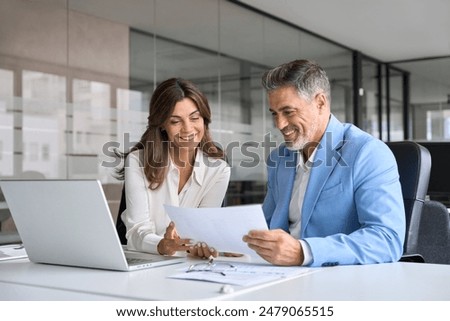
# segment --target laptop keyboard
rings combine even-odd
[[[136,258],[126,257],[128,264],[133,265],[139,264],[152,262],[152,260],[148,258],[144,259],[145,258]]]

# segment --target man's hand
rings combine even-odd
[[[264,231],[260,230],[253,230],[243,237],[243,241],[247,243],[249,247],[257,252],[262,258],[271,263],[277,265],[290,266],[301,265],[304,260],[303,250],[299,241],[281,229]]]

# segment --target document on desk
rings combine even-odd
[[[208,270],[196,270],[187,272],[187,267],[178,273],[167,277],[169,278],[191,280],[195,280],[242,286],[251,286],[283,279],[287,279],[320,271],[321,268],[316,268],[284,266],[277,266],[266,264],[237,263],[233,262],[230,265],[223,267],[224,262],[218,262],[217,265]]]
[[[246,243],[242,241],[242,237],[248,233],[252,229],[264,230],[268,229],[261,205],[251,205],[235,206],[216,208],[184,208],[167,205],[164,205],[167,213],[172,221],[175,223],[176,229],[181,238],[188,238],[196,242],[200,241],[206,243],[220,252],[227,252],[247,254],[253,257],[257,257],[256,252],[249,248]]]
[[[6,245],[0,246],[0,261],[10,260],[17,259],[26,258],[27,256],[26,250],[22,244],[8,244],[10,245]]]

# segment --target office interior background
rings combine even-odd
[[[413,140],[429,144],[434,142],[446,148],[442,155],[450,157],[448,143],[450,139],[450,5],[444,0],[422,1],[384,1],[361,4],[357,1],[297,1],[157,0],[0,0],[0,178],[98,179],[102,182],[113,216],[117,214],[122,182],[114,178],[110,144],[116,142],[121,150],[129,148],[145,130],[150,97],[156,84],[170,77],[182,77],[194,81],[209,99],[213,115],[211,128],[213,139],[227,151],[231,164],[232,174],[227,199],[228,205],[262,202],[266,181],[264,140],[269,139],[278,145],[283,140],[274,126],[260,81],[262,72],[281,63],[300,58],[314,59],[326,69],[332,85],[332,112],[340,121],[353,123],[383,141]],[[0,234],[14,233],[14,227],[6,205],[3,201],[0,210]],[[403,30],[391,47],[405,49],[400,54],[382,45],[394,30]],[[343,26],[348,28],[348,43],[329,35]],[[435,193],[447,200],[450,190],[441,181]],[[448,37],[436,47],[428,44],[442,31]],[[399,5],[405,12],[383,26],[383,17],[398,13]],[[419,50],[408,47],[409,37],[421,45]],[[443,178],[450,182],[449,169],[441,169]],[[415,23],[424,27],[418,31],[406,27]],[[365,34],[363,30],[372,30],[377,36]]]

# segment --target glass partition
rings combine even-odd
[[[443,141],[449,140],[448,131],[450,104],[450,57],[441,57],[443,58],[425,59],[400,63],[395,63],[395,66],[409,72],[410,76],[410,97],[413,139],[418,140]]]
[[[359,123],[359,127],[369,133],[378,138],[380,138],[379,123],[379,109],[380,107],[378,98],[380,94],[379,80],[380,78],[378,63],[364,58],[363,57],[361,66],[362,70],[362,86],[360,89],[359,95],[362,97],[361,102],[361,108],[359,114],[360,118]]]
[[[404,140],[405,132],[409,129],[404,128],[403,107],[404,109],[403,84],[403,72],[398,71],[394,69],[388,67],[388,75],[389,79],[388,82],[389,86],[388,90],[389,122],[389,141],[399,141]]]

